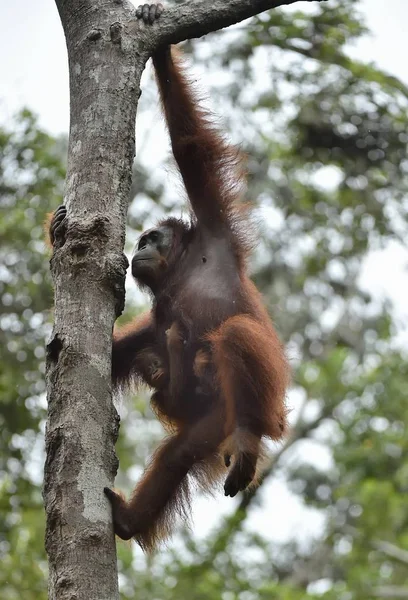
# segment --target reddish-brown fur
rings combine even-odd
[[[167,377],[165,386],[156,386],[153,403],[159,416],[174,433],[163,442],[128,502],[110,492],[116,533],[125,539],[134,536],[143,548],[149,550],[170,534],[176,515],[187,518],[190,504],[189,477],[193,476],[205,490],[226,473],[222,457],[228,465],[232,454],[233,462],[225,484],[226,493],[233,495],[253,482],[263,438],[280,439],[287,428],[285,400],[289,371],[284,352],[257,290],[247,276],[246,260],[252,239],[247,234],[249,221],[247,209],[239,204],[242,174],[237,151],[226,143],[214,128],[209,115],[201,108],[183,72],[180,59],[174,51],[162,50],[153,59],[173,149],[194,213],[190,224],[171,220],[175,235],[167,274],[158,290],[154,290],[153,311],[113,340],[113,378],[117,384],[126,383],[131,377],[146,379],[138,365],[146,349],[159,357]],[[179,335],[165,335],[171,326],[180,323],[185,336],[184,346]]]
[[[115,532],[124,539],[134,537],[143,548],[149,551],[170,535],[176,517],[187,518],[189,513],[191,477],[207,492],[226,473],[232,457],[232,464],[225,483],[225,493],[232,496],[255,481],[255,474],[264,438],[279,440],[286,430],[285,396],[289,378],[289,371],[284,351],[262,302],[261,296],[247,275],[246,261],[252,242],[248,234],[250,222],[247,208],[240,204],[242,174],[238,152],[226,142],[215,129],[210,116],[199,104],[183,71],[181,60],[174,50],[162,49],[153,59],[173,150],[190,201],[192,216],[189,223],[169,218],[163,223],[173,229],[173,244],[161,282],[152,289],[154,299],[152,309],[124,330],[115,333],[113,343],[112,376],[117,388],[139,379],[156,388],[151,403],[171,434],[158,449],[128,502],[112,490],[104,489],[112,505]]]

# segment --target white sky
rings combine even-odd
[[[41,125],[54,134],[68,131],[69,117],[68,71],[64,36],[54,0],[3,0],[0,5],[0,122],[5,123],[21,106],[27,106],[39,115]],[[406,25],[408,18],[408,0],[362,0],[361,7],[373,36],[362,41],[352,50],[352,54],[362,60],[374,61],[382,68],[408,82],[407,38]],[[299,537],[304,538],[316,529],[316,514],[295,510],[296,501],[276,479],[267,485],[262,493],[268,497],[268,510],[254,513],[251,521],[263,531],[281,539],[296,532]],[[364,279],[367,287],[381,295],[388,292],[396,304],[400,319],[408,320],[406,293],[408,286],[407,266],[408,254],[401,249],[393,247],[387,252],[373,253],[367,262]],[[220,511],[225,512],[231,510],[231,501],[217,496],[217,510],[213,501],[201,499],[195,509],[197,517],[194,528],[197,533],[205,533],[218,519]],[[291,515],[290,519],[285,518],[289,511]]]

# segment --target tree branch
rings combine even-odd
[[[373,589],[372,592],[373,596],[377,598],[388,598],[393,600],[400,599],[408,599],[408,587],[396,586],[391,585],[387,586],[380,586]]]
[[[406,565],[408,565],[408,551],[401,548],[387,541],[378,540],[378,541],[373,542],[373,546],[378,550],[382,552],[388,556],[388,557],[393,558]]]
[[[170,44],[176,44],[187,39],[196,38],[203,36],[209,33],[232,25],[270,9],[293,4],[299,0],[197,0],[193,2],[188,2],[172,7],[166,8],[160,19],[157,29],[152,27],[152,33],[155,45]],[[321,2],[327,0],[305,0],[309,2]]]

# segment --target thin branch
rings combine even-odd
[[[391,585],[387,586],[379,586],[373,589],[372,592],[373,596],[377,598],[389,598],[394,600],[399,599],[408,599],[408,587],[396,586]]]
[[[382,552],[388,556],[388,557],[393,558],[401,562],[406,565],[408,565],[408,551],[400,548],[397,546],[387,541],[379,540],[374,542],[373,541],[373,546],[378,550]]]

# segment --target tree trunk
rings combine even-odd
[[[128,204],[135,144],[134,129],[140,77],[147,59],[158,45],[201,35],[236,22],[269,8],[291,3],[296,0],[199,0],[166,10],[155,26],[145,26],[136,19],[135,8],[124,0],[56,0],[66,37],[69,63],[71,113],[68,164],[65,197],[68,212],[65,242],[55,249],[50,263],[55,286],[55,325],[47,350],[47,378],[48,410],[44,496],[47,517],[46,548],[49,559],[49,598],[57,600],[114,600],[118,598],[115,542],[112,527],[110,506],[103,493],[104,486],[112,487],[117,468],[114,446],[118,433],[119,419],[111,399],[111,341],[113,325],[124,305],[124,282],[127,263],[123,253],[126,212]]]
[[[112,485],[118,467],[113,447],[118,433],[119,419],[111,399],[111,343],[113,324],[123,307],[126,260],[123,255],[125,217],[128,204],[134,148],[134,130],[138,84],[148,54],[140,54],[135,35],[123,30],[122,21],[131,14],[117,3],[62,1],[58,5],[67,40],[70,78],[70,134],[65,199],[68,211],[66,242],[53,253],[51,268],[55,286],[55,325],[47,354],[48,400],[49,410],[46,437],[46,459],[44,493],[47,517],[46,546],[49,559],[49,599],[61,600],[76,598],[89,600],[118,598],[115,542],[111,522],[111,509],[103,493],[103,487]]]

